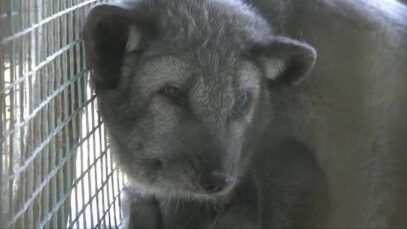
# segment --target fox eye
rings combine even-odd
[[[240,94],[237,98],[232,111],[233,115],[238,115],[242,113],[247,110],[248,107],[250,103],[250,99],[251,99],[250,93],[246,92]]]
[[[178,88],[173,86],[166,86],[162,89],[162,93],[166,96],[173,99],[178,99],[182,97],[183,95],[182,90]]]
[[[163,95],[171,100],[176,103],[180,105],[184,106],[186,102],[185,101],[185,97],[184,93],[181,89],[174,86],[166,86],[162,88],[161,93]]]

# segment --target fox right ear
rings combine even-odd
[[[96,87],[101,87],[109,89],[115,88],[118,84],[121,75],[124,58],[127,53],[141,52],[145,46],[149,36],[151,36],[151,30],[152,26],[147,24],[145,19],[139,14],[140,10],[136,5],[117,5],[101,4],[92,8],[87,17],[84,29],[84,38],[88,61],[93,72],[93,79]]]
[[[313,67],[317,56],[316,50],[311,46],[305,43],[285,37],[275,37],[262,44],[256,45],[252,50],[252,55],[254,55],[256,60],[262,68],[265,74],[265,77],[272,83],[282,85],[296,85],[308,74]]]

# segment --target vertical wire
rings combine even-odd
[[[110,190],[111,186],[109,185],[109,181],[112,179],[114,179],[114,176],[109,177],[108,174],[112,171],[110,167],[110,170],[108,164],[109,159],[108,156],[110,155],[107,150],[103,143],[104,143],[102,140],[102,129],[101,125],[98,132],[99,138],[99,144],[101,147],[101,152],[104,152],[105,164],[106,179],[110,179],[106,181],[107,188],[106,186],[107,193],[107,200],[108,206],[109,206],[111,202],[110,197],[113,197],[113,200],[111,201],[114,201],[114,194],[115,193]],[[111,212],[110,210],[108,215],[109,225],[112,225]],[[99,116],[97,116],[98,122],[97,121],[98,124],[101,123]]]
[[[4,96],[3,92],[1,92],[0,95],[0,150],[0,221],[5,221],[6,219],[6,203],[4,203],[3,196],[5,191],[4,190],[4,185],[3,181],[6,174],[3,170],[3,157],[6,157],[5,152],[3,152],[3,147],[5,147],[3,136],[3,132],[2,130],[4,129],[3,124],[3,111],[5,110],[3,98]],[[5,64],[3,58],[2,44],[0,44],[0,91],[5,91],[4,90],[4,78]],[[2,24],[0,21],[0,38],[2,33],[4,33]],[[0,3],[0,14],[3,14],[2,7]]]
[[[62,15],[58,20],[59,20],[59,26],[58,24],[56,33],[58,33],[57,38],[58,44],[59,42],[59,47],[57,48],[61,48],[70,42],[66,39],[66,31],[64,25],[66,22],[66,15]],[[68,79],[69,69],[68,70],[69,65],[67,62],[67,58],[69,50],[61,56],[60,61],[60,70],[57,79],[61,81],[63,81],[58,84],[63,84],[64,81]],[[64,90],[63,95],[60,95],[63,97],[64,111],[60,111],[66,115],[64,117],[61,113],[60,121],[67,119],[67,115],[72,113],[68,111],[67,112],[68,100],[69,100],[67,92],[69,89],[69,87]],[[64,7],[65,4],[61,3],[62,2],[58,0],[58,10],[61,11],[65,9],[67,7]],[[68,146],[72,144],[68,142]]]
[[[69,150],[70,146],[69,135],[70,125],[72,121],[71,119],[64,127],[60,137],[61,144],[60,161],[65,160],[69,155]],[[68,85],[61,93],[60,103],[64,105],[60,109],[61,113],[60,116],[61,120],[67,120],[73,114],[70,110],[69,103],[69,91],[70,85]],[[62,199],[67,191],[67,187],[68,187],[65,183],[68,175],[66,166],[68,165],[67,161],[58,173],[60,200]],[[67,205],[66,200],[63,205],[59,206],[59,227],[66,228],[66,218],[68,215],[67,209],[64,207]],[[70,77],[66,74],[62,70],[58,72],[58,78],[62,79],[63,83],[69,81]],[[57,26],[55,27],[56,35],[54,38],[55,42],[58,43],[61,34],[58,33],[59,23],[58,24],[59,19],[54,21]],[[56,11],[57,13],[60,9],[60,0],[54,2],[55,13]],[[55,44],[55,49],[59,48],[57,44]]]
[[[94,99],[92,99],[88,105],[88,109],[90,110],[90,115],[91,127],[92,131],[94,131],[92,134],[92,142],[93,147],[88,149],[93,149],[93,161],[94,159],[96,163],[93,168],[93,169],[95,176],[95,180],[97,180],[96,187],[95,189],[97,190],[96,197],[96,207],[97,218],[96,225],[100,227],[99,222],[101,219],[100,213],[100,209],[104,209],[104,201],[103,180],[103,175],[98,173],[100,172],[102,173],[102,157],[103,152],[98,151],[98,148],[96,142],[95,133],[98,131],[95,123],[94,116],[94,107],[92,106]],[[99,166],[100,164],[100,168],[98,168]]]
[[[5,221],[8,217],[7,213],[10,199],[4,198],[5,193],[7,195],[8,184],[4,184],[5,177],[7,176],[7,149],[6,140],[3,135],[3,131],[0,131],[0,182],[1,186],[0,187],[0,195],[1,193],[0,202],[0,219]],[[6,116],[5,111],[6,113],[6,103],[5,99],[6,99],[4,88],[5,88],[5,74],[6,68],[5,57],[4,44],[0,44],[0,105],[0,129],[4,130],[7,123]],[[2,36],[2,34],[6,34],[6,19],[0,21],[0,39]],[[5,2],[2,4],[0,4],[0,15],[6,15],[6,12],[4,12],[4,8],[6,4]]]
[[[22,190],[22,194],[21,196],[25,198],[23,202],[24,204],[29,197],[29,193],[31,193],[30,186],[32,187],[34,182],[33,183],[34,174],[33,167],[29,167],[27,172],[23,172],[18,176],[20,181],[18,182],[23,185],[19,185]],[[18,65],[19,69],[19,76],[22,77],[25,71],[24,69],[25,61],[23,60],[23,56],[26,51],[24,47],[26,36],[23,36],[16,39],[21,52]],[[15,90],[20,93],[19,97],[20,113],[19,123],[24,119],[24,85],[25,81],[24,80],[19,83],[15,84]],[[16,132],[20,133],[19,139],[20,141],[20,145],[19,149],[20,153],[20,159],[21,161],[25,160],[28,155],[28,150],[24,143],[25,136],[24,131],[25,127],[20,127]],[[31,205],[25,215],[21,217],[22,221],[22,225],[27,226],[33,226],[33,210]],[[25,29],[24,22],[24,18],[26,18],[25,5],[23,0],[19,7],[19,15],[21,15],[22,29]],[[29,178],[26,183],[27,177]]]
[[[32,71],[37,61],[37,35],[36,37],[37,30],[33,30],[27,34],[29,41],[29,59],[27,69],[27,71]],[[36,73],[34,72],[33,76],[26,78],[27,84],[27,108],[29,114],[35,109],[34,97],[35,93],[35,80]],[[30,5],[29,7],[30,17],[30,27],[38,21],[40,17],[40,9],[39,7],[41,3],[37,2],[41,0],[37,0],[33,1],[28,1]],[[25,148],[27,153],[32,151],[35,147],[34,132],[35,127],[31,122],[27,127],[27,136],[25,137],[27,144]],[[44,168],[44,159],[40,156],[38,165],[37,170],[38,168],[39,173],[36,179],[38,186],[41,182],[42,178],[47,173],[43,170],[46,168],[46,164]],[[42,206],[38,213],[40,216],[44,209]],[[40,199],[41,202],[47,198],[43,196]],[[40,205],[41,206],[45,205]]]
[[[39,153],[34,163],[33,177],[35,173],[35,176],[33,181],[33,185],[35,190],[39,189],[42,179],[45,175],[43,168],[43,153]],[[32,122],[25,127],[21,127],[22,129],[25,128],[27,129],[27,133],[24,138],[27,144],[24,150],[27,158],[29,156],[29,152],[32,152],[35,147],[33,146],[32,142],[34,137],[33,130]],[[33,224],[39,222],[43,213],[43,206],[41,203],[43,200],[44,196],[41,192],[34,202],[35,206],[33,212]],[[27,62],[27,68],[24,73],[28,72],[32,70],[33,63],[31,58],[36,50],[32,45],[32,41],[34,38],[33,33],[28,33],[27,36],[29,43],[27,51],[29,60]],[[29,114],[33,110],[32,97],[33,90],[32,89],[31,78],[27,78],[23,81],[27,81],[27,110]],[[27,3],[27,10],[29,21],[28,27],[35,23],[35,8],[36,3],[28,0]]]
[[[24,119],[24,81],[22,81],[22,82],[16,85],[17,91],[18,92],[19,92],[18,96],[18,100],[20,100],[16,103],[20,106],[15,107],[20,109],[18,112],[20,117],[19,118],[19,122]],[[17,38],[17,43],[20,40],[19,61],[18,66],[19,66],[18,70],[18,74],[20,77],[23,75],[24,69],[24,51],[25,53],[24,43],[25,37],[20,37],[22,38],[18,39]],[[19,134],[19,144],[20,154],[23,154],[24,148],[24,128],[21,128],[18,130]],[[24,24],[26,16],[24,10],[25,6],[24,1],[23,3],[19,9],[19,15],[20,13],[22,19],[21,22],[22,23],[21,28],[25,28]]]
[[[94,190],[94,192],[92,190],[89,194],[89,208],[90,210],[91,224],[93,228],[96,225],[94,217],[94,205],[98,206],[98,201],[94,200],[93,196],[93,192],[96,196],[97,194],[97,187],[98,187],[97,183],[98,179],[97,180],[96,165],[97,161],[95,161],[96,158],[93,151],[93,154],[91,154],[90,143],[90,137],[89,139],[88,137],[86,147],[87,145],[87,151],[88,155],[87,166],[89,169],[87,173],[89,182],[89,190],[95,189]],[[88,104],[85,108],[86,119],[85,124],[86,122],[86,131],[87,135],[91,134],[92,130],[90,126],[90,114],[89,108]],[[85,84],[84,86],[82,81],[82,89],[86,94],[86,89]],[[96,212],[97,216],[97,220],[99,217],[98,211],[96,211]],[[92,163],[93,162],[89,159],[93,158],[91,159],[96,163]],[[92,172],[94,173],[94,177],[92,177]],[[96,198],[97,200],[97,195]]]
[[[44,151],[48,156],[51,155],[51,162],[50,167],[45,176],[47,176],[56,169],[59,159],[61,142],[60,139],[60,133],[53,136],[51,134],[55,128],[60,124],[60,106],[62,106],[60,97],[61,95],[59,94],[49,101],[46,107],[42,108],[46,110],[46,120],[43,122],[47,122],[46,129],[46,137],[47,139],[51,138],[49,144]],[[46,88],[48,89],[47,96],[50,96],[61,84],[58,74],[59,71],[54,67],[59,58],[57,58],[46,64],[47,73],[43,76],[46,80]],[[51,190],[51,202],[47,204],[49,206],[43,220],[45,220],[50,213],[53,212],[59,199],[57,195],[57,184],[56,178],[57,174],[56,173],[46,185]],[[51,55],[56,52],[54,40],[55,39],[54,24],[54,19],[46,24],[47,36],[47,56]],[[51,1],[49,1],[47,7],[47,17],[56,12]],[[58,220],[56,216],[51,217],[52,226],[58,225]],[[48,194],[46,198],[50,198]],[[49,223],[47,226],[51,226]]]
[[[14,114],[13,97],[14,92],[10,88],[8,97],[9,99],[7,105],[7,99],[6,102],[6,106],[9,106],[8,114],[9,112],[8,129],[12,130],[11,129],[13,128],[12,124],[14,123]],[[14,74],[14,70],[13,49],[13,42],[9,42],[11,43],[8,47],[9,52],[7,53],[12,54],[8,57],[9,59],[9,83],[13,83]],[[8,138],[9,144],[9,174],[13,173],[14,152],[13,141],[13,136],[9,136]],[[10,205],[10,211],[12,215],[15,213],[14,193],[13,188],[14,178],[11,178],[9,184],[9,198],[11,202]],[[11,33],[13,33],[13,19],[11,15],[12,15],[13,11],[13,3],[14,2],[10,1],[10,6],[7,12],[10,18],[10,23]]]
[[[76,154],[72,151],[75,149],[72,148],[75,143],[76,137],[76,130],[75,126],[76,118],[76,114],[72,119],[68,128],[73,132],[69,133],[68,131],[65,135],[65,139],[68,147],[66,148],[67,156],[68,157],[65,169],[66,177],[65,184],[66,188],[66,192],[70,192],[72,196],[72,174],[71,168],[72,164],[72,158],[74,158]],[[73,113],[75,109],[74,106],[75,98],[73,88],[73,84],[67,88],[66,95],[66,101],[69,100],[73,101],[69,104],[67,106],[69,114]],[[67,226],[71,226],[72,222],[72,214],[71,197],[69,197],[64,205],[68,205],[69,207],[65,213],[65,215],[69,221],[65,220]],[[61,4],[60,0],[58,0],[58,6],[61,11]],[[61,28],[61,23],[59,19],[58,30],[62,29]],[[74,137],[70,138],[71,133]],[[61,40],[60,36],[58,40]]]

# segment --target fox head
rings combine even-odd
[[[228,193],[238,182],[240,177],[246,172],[257,136],[266,128],[266,122],[273,116],[269,106],[274,88],[298,83],[310,70],[315,62],[316,52],[310,45],[289,38],[275,35],[267,22],[247,5],[238,1],[218,0],[187,1],[181,0],[145,0],[117,5],[100,4],[94,7],[88,15],[84,30],[84,37],[88,60],[92,71],[92,80],[98,100],[99,109],[107,128],[112,149],[117,161],[132,183],[147,194],[203,198],[218,196]]]

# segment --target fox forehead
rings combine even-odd
[[[136,85],[144,85],[136,89],[146,98],[152,93],[159,91],[163,86],[170,85],[194,92],[198,92],[203,90],[207,93],[218,94],[219,91],[224,93],[235,94],[247,90],[258,90],[260,82],[260,71],[255,65],[248,60],[242,58],[229,65],[223,65],[221,70],[211,63],[197,63],[197,61],[186,60],[172,56],[164,56],[153,59],[146,63],[140,70],[135,73],[138,76],[133,76],[136,80]],[[208,97],[203,94],[199,96]]]
[[[258,17],[248,5],[241,2],[232,0],[226,1],[213,0],[199,1],[172,0],[170,1],[155,1],[156,5],[150,8],[152,15],[155,15],[155,25],[159,31],[160,41],[165,46],[181,47],[186,49],[193,48],[200,48],[201,50],[214,49],[219,53],[227,54],[235,49],[243,49],[248,46],[253,42],[261,41],[269,38],[272,34],[271,28],[262,18]]]

